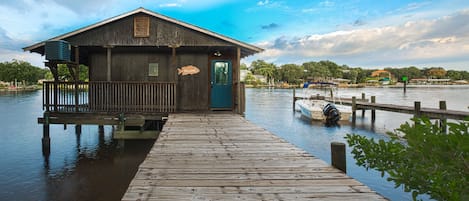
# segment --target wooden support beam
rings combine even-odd
[[[43,125],[43,132],[42,145],[42,149],[43,155],[49,155],[50,153],[50,127],[49,120],[50,114],[49,112],[45,112],[43,115],[45,121]]]
[[[241,102],[245,101],[243,100],[241,100],[241,88],[240,71],[240,67],[241,51],[240,47],[237,47],[236,50],[235,68],[236,72],[235,77],[236,75],[237,90],[236,88],[237,94],[236,92],[237,108],[237,112],[242,115],[243,115],[241,106]]]
[[[377,110],[373,109],[371,111],[371,122],[374,123],[376,119],[376,111]],[[376,103],[376,96],[371,96],[371,103]]]
[[[345,173],[347,172],[346,169],[346,161],[345,144],[340,142],[332,142],[331,145],[331,165]]]
[[[356,98],[354,95],[352,98],[352,121],[355,122],[356,118],[356,113],[357,107],[356,102]]]
[[[447,123],[447,119],[445,118],[441,118],[440,121],[440,127],[443,133],[446,133],[447,128],[446,123]],[[447,109],[446,102],[447,101],[440,101],[439,104],[439,109],[441,110],[445,110]]]
[[[365,93],[360,94],[363,95],[361,97],[361,101],[364,101],[366,99],[365,96],[366,98]],[[365,115],[365,110],[363,107],[362,112],[362,116],[364,119]]]
[[[107,50],[107,81],[111,81],[112,77],[112,71],[111,73],[112,67],[112,46],[105,46],[105,47]]]
[[[421,115],[421,103],[419,101],[415,101],[414,104],[414,117],[420,117]]]

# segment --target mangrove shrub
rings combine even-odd
[[[393,136],[389,141],[369,139],[363,136],[348,134],[346,137],[347,141],[352,148],[352,153],[357,162],[357,164],[366,168],[372,168],[380,171],[382,176],[386,173],[389,175],[388,180],[394,182],[396,188],[402,185],[406,192],[412,192],[413,199],[416,200],[417,196],[423,194],[428,194],[432,198],[438,200],[469,200],[469,138],[468,129],[469,123],[467,120],[456,123],[447,123],[448,131],[446,132],[442,130],[438,123],[432,123],[428,118],[415,118],[412,125],[407,122],[399,127],[395,133],[389,133]],[[396,137],[398,132],[405,134],[405,140]]]

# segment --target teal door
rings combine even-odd
[[[225,61],[217,60],[211,62],[211,108],[224,108],[228,109],[228,108],[232,109],[232,66],[230,61]]]

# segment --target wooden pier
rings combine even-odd
[[[361,98],[351,97],[353,98],[332,98],[318,95],[314,96],[308,97],[308,99],[313,99],[324,100],[338,104],[353,106],[352,107],[353,116],[355,116],[356,110],[362,110],[362,116],[364,116],[364,110],[371,110],[372,119],[373,123],[375,119],[375,111],[378,110],[401,113],[410,114],[417,116],[424,116],[433,119],[439,119],[444,120],[448,119],[463,120],[469,117],[469,112],[463,111],[451,110],[447,110],[445,101],[439,101],[439,108],[431,108],[421,107],[421,103],[419,101],[415,101],[413,106],[407,106],[391,104],[376,103],[376,97],[371,95],[371,102],[365,98],[365,94],[363,92]],[[295,104],[296,100],[301,99],[306,97],[297,97],[294,92],[293,97],[293,108],[295,111]]]
[[[142,200],[387,200],[367,187],[335,168],[267,131],[247,121],[239,115],[231,113],[210,113],[208,114],[170,114],[159,138],[131,182],[122,200],[127,201]]]

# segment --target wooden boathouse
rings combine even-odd
[[[46,56],[45,66],[49,67],[54,76],[54,81],[44,83],[43,98],[44,116],[37,120],[44,125],[44,141],[48,145],[48,124],[94,124],[99,125],[122,124],[141,127],[150,120],[160,120],[170,113],[188,111],[228,110],[237,113],[244,113],[244,87],[240,81],[240,59],[264,51],[257,47],[219,34],[154,12],[143,8],[138,9],[85,27],[24,48],[24,50],[41,54]],[[60,80],[57,69],[59,64],[67,65],[74,80]],[[85,82],[77,79],[81,63],[89,67],[89,81]]]

